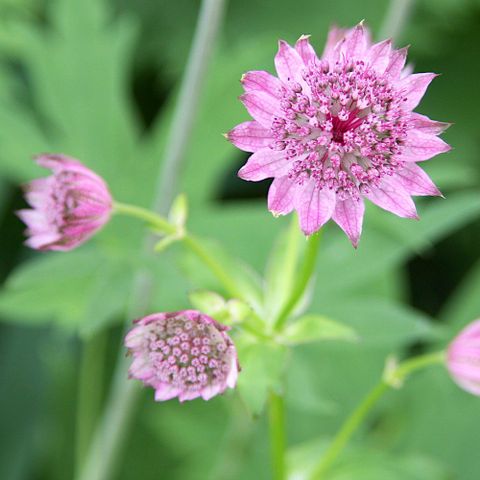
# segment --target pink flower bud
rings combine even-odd
[[[107,186],[100,177],[76,160],[63,155],[46,154],[36,158],[37,163],[41,166],[52,170],[53,175],[34,180],[25,186],[25,198],[32,208],[18,211],[18,216],[28,226],[26,233],[29,237],[25,243],[30,247],[39,250],[47,250],[68,251],[85,242],[109,220],[112,208],[112,199]]]
[[[225,391],[227,387],[234,388],[237,380],[239,368],[235,346],[229,336],[225,333],[229,328],[200,312],[193,309],[175,312],[153,314],[135,321],[136,325],[126,336],[125,344],[133,358],[129,373],[130,377],[141,380],[144,384],[155,388],[155,400],[160,401],[178,397],[181,402],[199,397],[207,400]],[[161,346],[167,344],[180,344],[181,350],[166,353]]]
[[[454,381],[463,389],[475,395],[480,396],[480,320],[476,320],[463,329],[451,343],[448,349],[447,356],[447,367]]]

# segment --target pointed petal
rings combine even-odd
[[[344,39],[348,30],[340,28],[335,25],[333,25],[330,29],[328,33],[326,44],[324,50],[322,54],[322,58],[328,59],[332,58],[336,56],[336,47],[338,43]]]
[[[265,127],[270,128],[274,116],[282,116],[279,103],[270,95],[260,91],[244,93],[240,98],[243,103],[252,117]]]
[[[410,118],[410,123],[414,129],[419,130],[424,133],[434,134],[436,135],[441,133],[451,126],[451,123],[440,122],[432,120],[426,116],[412,111]]]
[[[173,387],[167,384],[163,384],[159,386],[158,386],[155,391],[155,400],[158,401],[165,401],[171,399],[175,397],[182,391],[178,388]]]
[[[47,232],[45,233],[34,234],[25,241],[24,244],[31,248],[41,250],[46,247],[60,240],[60,235],[56,233],[52,232]],[[60,246],[57,250],[61,250]]]
[[[398,179],[405,190],[409,195],[428,196],[441,196],[442,194],[427,174],[419,166],[414,163],[407,163],[404,168],[399,171],[395,174]]]
[[[245,180],[253,181],[257,181],[272,177],[283,176],[287,174],[290,168],[290,162],[285,157],[285,152],[278,152],[267,148],[258,151],[251,155],[246,164],[242,167],[238,173],[239,177]]]
[[[392,178],[385,179],[384,177],[379,187],[372,187],[371,191],[365,196],[371,201],[378,206],[401,217],[408,218],[413,218],[417,219],[418,217],[414,203],[409,194],[404,189],[400,182]]]
[[[270,130],[264,127],[255,121],[248,121],[238,125],[226,134],[226,138],[239,149],[249,152],[254,152],[260,149],[268,147],[273,141]]]
[[[274,97],[279,99],[281,95],[282,84],[280,80],[266,71],[249,71],[242,76],[241,81],[243,87],[246,92],[257,91],[262,91]]]
[[[317,231],[331,218],[335,205],[335,194],[332,190],[326,189],[319,190],[314,181],[310,180],[307,184],[303,186],[303,190],[299,191],[295,197],[295,207],[299,216],[300,226],[305,235],[311,235]]]
[[[358,199],[350,198],[345,200],[337,200],[337,201],[333,215],[333,219],[346,234],[349,238],[355,249],[358,245],[362,230],[363,221],[365,206],[362,198]]]
[[[404,48],[397,50],[391,52],[388,64],[385,69],[384,73],[394,79],[398,79],[404,67],[406,60],[408,51],[408,47],[404,47]]]
[[[360,59],[364,57],[368,46],[368,37],[365,29],[362,22],[352,29],[346,34],[345,41],[342,46],[341,52],[345,54],[346,58],[353,58]]]
[[[316,62],[318,58],[314,50],[309,41],[309,35],[302,35],[298,40],[295,45],[295,49],[303,61],[305,65]]]
[[[282,40],[279,40],[279,50],[275,57],[275,65],[279,78],[284,82],[294,81],[299,82],[303,86],[305,83],[302,77],[302,70],[305,69],[305,65],[302,59],[295,49],[290,46],[289,44]]]
[[[288,175],[283,177],[275,178],[272,183],[268,192],[268,208],[275,216],[288,214],[294,209],[294,200],[296,189],[301,187],[297,185],[295,179],[291,179]]]
[[[403,103],[403,110],[412,110],[417,106],[424,95],[428,86],[437,75],[433,73],[421,73],[419,74],[413,74],[401,79],[397,83],[397,87],[402,94],[407,98]]]
[[[419,130],[412,129],[407,132],[407,136],[400,152],[395,158],[399,160],[409,162],[414,162],[427,160],[439,154],[449,151],[451,147],[439,137],[433,134],[425,133]]]
[[[373,68],[379,73],[384,73],[385,70],[390,60],[391,44],[391,40],[389,39],[375,44],[369,49],[368,56],[369,62],[372,68]]]

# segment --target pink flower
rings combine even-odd
[[[106,184],[100,177],[76,160],[65,155],[42,155],[36,158],[38,164],[53,171],[53,175],[48,177],[34,180],[25,186],[25,196],[32,209],[21,210],[17,213],[20,218],[28,227],[26,233],[29,237],[25,243],[32,248],[40,250],[47,250],[68,251],[83,243],[88,239],[109,220],[112,208],[112,199]]]
[[[228,133],[227,138],[240,149],[253,153],[238,174],[242,178],[251,182],[273,177],[268,196],[268,208],[275,215],[285,215],[295,209],[298,213],[301,227],[306,236],[314,233],[331,218],[344,230],[355,247],[358,243],[362,228],[365,197],[377,205],[402,217],[418,218],[411,195],[440,195],[439,190],[416,162],[427,160],[451,148],[437,136],[449,126],[413,112],[435,75],[431,73],[410,74],[404,66],[408,49],[393,50],[390,39],[372,45],[368,30],[360,24],[348,31],[334,28],[330,31],[323,55],[319,60],[306,35],[299,38],[294,48],[281,40],[275,62],[278,78],[265,71],[249,71],[241,78],[245,92],[240,98],[254,120],[242,123]]]
[[[476,320],[463,329],[451,343],[448,349],[447,356],[447,367],[454,381],[463,389],[475,395],[480,396],[480,320]]]
[[[235,388],[239,369],[235,347],[229,336],[225,333],[229,328],[200,312],[192,309],[178,312],[153,314],[135,321],[137,325],[125,337],[125,345],[133,356],[133,362],[129,370],[130,376],[155,389],[155,400],[160,401],[178,397],[181,402],[199,397],[207,400],[225,391],[226,387]]]

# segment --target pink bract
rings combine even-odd
[[[36,161],[40,166],[51,169],[54,174],[48,177],[34,180],[25,186],[25,197],[32,209],[21,210],[17,213],[20,218],[27,226],[26,233],[29,237],[25,243],[32,248],[40,250],[47,250],[68,251],[85,242],[109,220],[112,208],[112,199],[107,186],[102,179],[75,159],[62,155],[45,154],[37,157]]]
[[[480,320],[476,320],[463,329],[451,343],[448,349],[447,356],[447,367],[454,381],[463,389],[475,395],[480,396]]]
[[[294,210],[298,212],[301,228],[306,236],[314,233],[331,218],[340,226],[356,247],[361,234],[364,211],[364,198],[401,217],[418,218],[411,195],[442,195],[429,177],[417,164],[451,148],[438,136],[449,124],[434,121],[413,111],[436,75],[432,73],[411,74],[405,66],[407,49],[393,49],[390,39],[372,45],[368,30],[361,23],[351,30],[331,29],[322,58],[318,57],[309,42],[309,36],[301,36],[293,48],[282,40],[275,58],[276,77],[265,71],[249,71],[241,78],[245,92],[240,98],[254,120],[237,125],[226,136],[237,147],[253,154],[239,172],[241,179],[252,181],[274,178],[268,194],[268,208],[275,215],[284,215]]]
[[[141,380],[145,384],[155,389],[155,400],[160,401],[178,397],[181,402],[199,397],[207,400],[225,391],[227,387],[235,388],[239,369],[235,346],[226,332],[229,328],[200,312],[191,309],[177,312],[152,314],[136,321],[136,326],[126,335],[125,344],[133,358],[129,373],[131,377]]]

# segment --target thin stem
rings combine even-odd
[[[389,388],[396,385],[398,381],[403,381],[414,372],[428,366],[443,364],[445,355],[443,351],[419,356],[406,360],[398,365],[394,370],[388,373],[388,377],[381,380],[366,396],[363,400],[345,421],[331,443],[319,462],[312,472],[311,477],[312,480],[321,480],[324,474],[331,466],[343,450],[350,439],[373,407]]]
[[[380,39],[391,38],[396,41],[398,41],[401,33],[410,15],[413,6],[414,0],[391,0],[384,20],[380,32]]]
[[[114,212],[117,213],[135,217],[140,219],[146,222],[152,226],[159,229],[163,232],[168,234],[172,234],[176,232],[176,227],[170,224],[168,220],[152,211],[138,206],[123,203],[115,202],[114,205]]]
[[[235,282],[229,275],[220,262],[217,261],[202,244],[200,240],[184,231],[181,236],[184,245],[204,263],[222,284],[228,293],[234,297],[241,298],[242,296],[238,290]],[[173,234],[177,233],[177,228],[160,215],[152,211],[134,205],[119,203],[115,203],[115,212],[134,217],[144,221],[166,233]]]
[[[82,345],[81,362],[80,366],[78,392],[77,418],[76,425],[76,468],[80,469],[87,452],[99,413],[101,408],[104,380],[104,358],[107,341],[107,337],[105,332],[100,332],[91,338],[84,341]]]
[[[194,39],[180,89],[178,102],[171,125],[162,171],[156,190],[157,194],[153,209],[165,215],[171,203],[176,192],[180,169],[194,123],[201,90],[206,76],[206,72],[213,49],[213,45],[219,29],[225,6],[225,0],[204,0],[200,14]]]
[[[161,213],[167,212],[177,189],[178,179],[192,127],[196,115],[198,103],[209,59],[215,43],[225,5],[225,0],[204,0],[201,7],[191,51],[183,79],[166,149],[165,159],[157,181],[156,196],[154,203],[154,210]],[[94,439],[78,480],[106,480],[112,477],[120,451],[125,439],[136,402],[138,387],[135,383],[127,380],[128,365],[124,358],[119,358],[116,369],[116,380],[113,384],[103,417],[96,430]],[[135,316],[142,315],[150,302],[153,280],[147,272],[140,270],[134,278],[135,294],[132,303],[132,312]],[[150,251],[152,240],[150,234],[145,243],[145,250]],[[128,316],[128,323],[134,317]]]
[[[185,234],[183,238],[183,244],[187,247],[206,265],[222,284],[230,295],[237,298],[242,298],[242,294],[239,292],[235,282],[228,274],[222,266],[203,246],[197,238],[189,234]]]
[[[289,298],[280,312],[275,323],[275,328],[278,330],[284,325],[288,318],[307,288],[310,280],[314,271],[321,235],[321,231],[320,231],[310,236],[307,240],[307,246],[301,269]]]
[[[273,480],[284,480],[286,477],[285,453],[286,447],[285,416],[285,410],[284,399],[282,395],[278,394],[272,390],[269,395],[269,423],[270,441],[271,459],[273,476]]]

